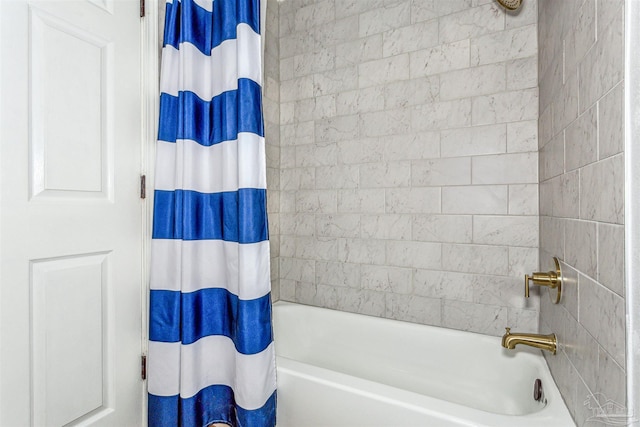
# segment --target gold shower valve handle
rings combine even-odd
[[[525,297],[529,297],[530,282],[535,285],[548,287],[550,289],[557,289],[557,294],[555,300],[552,298],[556,304],[560,301],[561,291],[562,277],[558,259],[554,257],[553,259],[556,267],[556,271],[542,272],[535,272],[530,276],[525,274]]]

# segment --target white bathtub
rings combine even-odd
[[[514,350],[502,349],[499,338],[283,302],[274,304],[274,328],[277,358],[278,390],[277,427],[302,427],[325,426],[337,427],[376,426],[399,427],[407,426],[434,427],[456,426],[527,427],[575,426],[539,351],[521,346]],[[533,400],[533,385],[536,377],[542,380],[546,404]]]

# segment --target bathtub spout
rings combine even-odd
[[[509,327],[507,327],[506,332],[502,338],[502,346],[508,349],[514,349],[518,344],[522,344],[549,351],[555,355],[557,346],[557,339],[555,334],[546,335],[526,333],[511,333]]]

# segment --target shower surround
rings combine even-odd
[[[272,206],[272,238],[279,239],[279,251],[274,259],[274,286],[282,300],[495,335],[502,334],[504,325],[527,331],[537,331],[539,302],[537,297],[524,301],[522,276],[538,268],[538,169],[537,2],[528,0],[517,15],[507,14],[495,1],[288,0],[268,3],[278,16],[279,45],[267,44],[267,60],[278,49],[279,70],[267,67],[266,88],[270,78],[279,83],[280,130],[267,137],[280,158],[270,157],[270,166],[280,174],[270,173],[270,197],[279,199],[278,213]]]
[[[559,305],[552,305],[547,297],[541,300],[540,332],[554,331],[563,345],[556,357],[546,357],[553,375],[567,405],[578,425],[584,425],[595,414],[592,402],[608,403],[603,412],[608,415],[616,404],[625,407],[625,322],[624,231],[624,1],[618,0],[555,1],[541,0],[539,6],[540,86],[540,255],[542,261],[552,254],[561,258],[565,282],[563,299]]]

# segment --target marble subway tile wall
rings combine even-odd
[[[267,204],[269,220],[269,233],[271,257],[272,300],[277,301],[280,295],[279,278],[280,224],[279,210],[280,206],[280,94],[279,59],[279,4],[277,0],[267,0],[265,27],[262,32],[264,40],[264,73],[263,98],[267,171]]]
[[[502,334],[505,325],[530,332],[538,329],[539,299],[523,299],[523,274],[538,267],[538,172],[537,1],[527,0],[518,14],[508,13],[492,0],[286,0],[279,3],[280,162],[279,191],[279,269],[280,299],[355,312],[496,335]]]
[[[540,189],[540,265],[545,270],[552,255],[560,258],[565,276],[564,295],[560,305],[553,305],[547,297],[541,298],[540,330],[556,332],[562,348],[556,356],[547,356],[548,363],[565,401],[578,425],[589,425],[593,411],[584,404],[594,394],[602,404],[608,399],[625,406],[625,294],[624,271],[624,79],[624,0],[595,0],[573,1],[539,0],[539,59],[540,119],[539,123]]]

